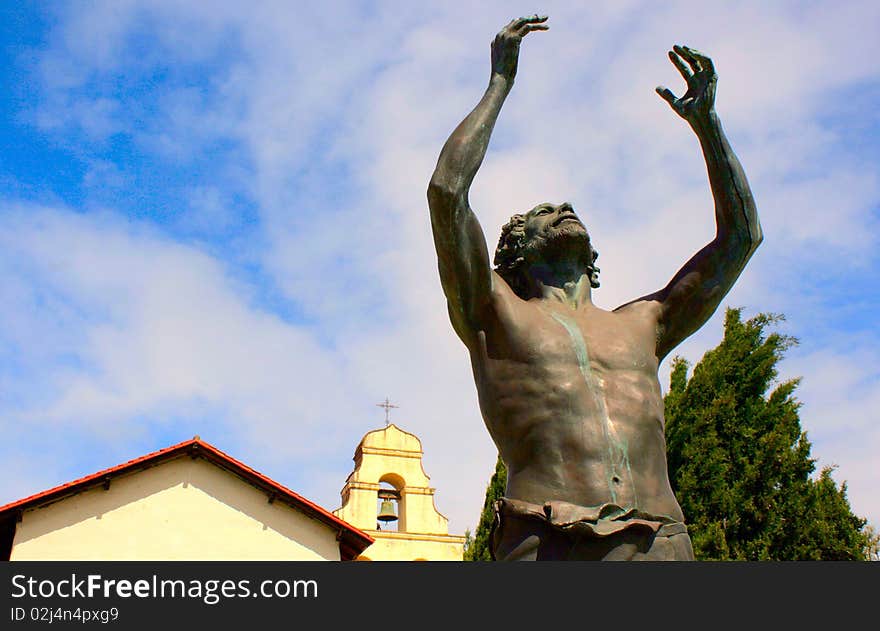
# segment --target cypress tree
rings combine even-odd
[[[760,314],[743,323],[740,309],[727,309],[722,342],[703,356],[688,380],[688,363],[679,356],[673,360],[669,391],[665,398],[667,451],[670,479],[685,516],[698,560],[865,560],[877,543],[863,519],[853,514],[846,496],[846,483],[838,486],[831,476],[832,468],[826,466],[814,480],[815,460],[811,456],[811,445],[799,422],[799,403],[794,395],[799,379],[784,381],[767,394],[776,381],[778,363],[797,339],[766,330],[782,320],[782,315]]]
[[[466,543],[464,554],[464,561],[491,561],[491,544],[489,536],[494,518],[494,502],[504,496],[506,485],[507,469],[500,456],[497,457],[495,470],[487,487],[482,512],[476,532]]]

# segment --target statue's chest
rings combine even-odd
[[[654,355],[655,339],[650,328],[641,322],[612,313],[598,311],[586,313],[545,308],[538,308],[533,310],[513,334],[511,349],[519,360],[536,366],[557,367],[571,366],[583,371],[656,370],[656,359]]]

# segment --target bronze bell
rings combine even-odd
[[[398,516],[396,515],[392,499],[396,498],[396,494],[389,491],[380,491],[379,496],[382,500],[377,518],[378,520],[386,522],[398,520]]]
[[[393,521],[398,519],[394,509],[393,503],[389,498],[382,501],[379,514],[378,513],[377,519],[381,521]]]

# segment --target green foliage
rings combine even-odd
[[[487,487],[483,508],[478,526],[472,540],[468,531],[466,538],[464,557],[464,561],[491,561],[491,544],[489,537],[494,517],[494,502],[504,496],[506,485],[507,469],[499,455],[497,459],[495,471]]]
[[[779,315],[761,314],[743,323],[740,309],[727,309],[724,336],[719,346],[707,352],[687,379],[688,363],[680,357],[673,360],[669,391],[665,398],[666,432],[670,479],[686,518],[698,560],[863,560],[869,557],[872,537],[865,520],[854,515],[847,500],[845,483],[838,488],[827,467],[814,479],[815,460],[811,456],[811,445],[800,426],[799,403],[793,395],[799,380],[782,381],[768,394],[778,375],[776,366],[796,339],[766,330],[783,319]]]

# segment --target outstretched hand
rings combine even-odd
[[[491,45],[492,72],[512,80],[516,76],[520,44],[524,36],[533,31],[544,31],[550,29],[545,23],[548,17],[535,15],[528,17],[523,17],[512,20],[497,34]]]
[[[676,45],[668,54],[671,61],[679,71],[687,83],[687,91],[681,98],[677,98],[668,88],[662,86],[656,87],[656,92],[683,118],[692,125],[705,120],[713,112],[717,79],[713,63],[709,57],[689,47]]]

